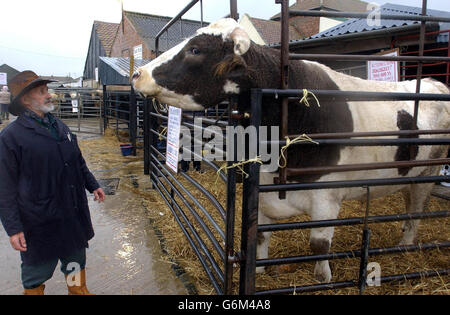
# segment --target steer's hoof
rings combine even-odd
[[[324,265],[319,262],[315,265],[314,273],[316,280],[317,280],[322,283],[327,283],[331,282],[332,278],[331,272],[330,268],[328,264]]]

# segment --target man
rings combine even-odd
[[[72,134],[67,126],[51,114],[53,107],[47,85],[51,81],[41,79],[33,71],[23,71],[16,76],[8,83],[11,94],[10,114],[18,116],[17,120],[8,125],[0,134],[0,219],[10,239],[11,246],[21,254],[22,263],[21,270],[25,295],[43,295],[45,286],[44,282],[51,278],[59,259],[61,263],[61,271],[65,274],[69,294],[86,295],[90,294],[86,286],[86,275],[85,271],[87,242],[94,236],[85,189],[95,194],[95,201],[104,202],[105,194],[87,167],[78,145],[76,136]]]
[[[0,124],[2,123],[2,119],[5,120],[9,120],[8,105],[9,107],[10,101],[10,94],[8,91],[8,90],[7,86],[3,86],[2,91],[0,91],[0,109],[1,111]]]

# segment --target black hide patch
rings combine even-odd
[[[181,95],[189,95],[193,97],[196,103],[208,107],[214,106],[228,98],[223,89],[228,77],[214,75],[218,64],[225,59],[228,55],[232,55],[233,47],[232,42],[223,42],[222,37],[209,35],[199,35],[190,40],[174,58],[168,62],[158,67],[153,70],[153,77],[157,84],[169,90]]]
[[[400,145],[397,150],[395,157],[395,161],[402,161],[415,160],[418,154],[418,145]],[[402,111],[398,111],[397,120],[397,125],[400,130],[418,130],[417,126],[414,122],[414,118],[408,113],[404,110],[400,110]],[[398,171],[399,175],[406,176],[411,169],[412,168],[399,168]],[[416,134],[415,136],[399,136],[399,138],[419,138]]]

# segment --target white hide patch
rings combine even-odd
[[[233,19],[229,18],[225,18],[217,21],[213,23],[206,27],[199,29],[197,32],[198,36],[202,34],[216,36],[221,36],[224,41],[231,39],[235,45],[234,49],[234,53],[238,55],[243,55],[249,50],[251,43],[250,37],[243,27],[239,24]]]
[[[226,19],[221,19],[211,24],[206,27],[197,30],[197,35],[206,34],[204,35],[222,36],[222,39],[225,41],[230,38],[231,35],[236,28],[240,28],[240,29],[244,30],[234,19],[228,18],[224,18]]]
[[[226,94],[238,94],[240,93],[240,89],[238,84],[229,80],[227,80],[225,84],[223,89]]]

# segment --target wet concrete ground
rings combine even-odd
[[[140,197],[129,191],[121,190],[120,186],[114,195],[107,196],[105,203],[99,204],[93,201],[93,195],[88,195],[92,219],[96,235],[90,243],[90,247],[87,251],[87,280],[89,291],[98,294],[122,294],[126,295],[157,294],[186,294],[187,292],[182,282],[176,277],[171,265],[162,259],[162,252],[157,238],[153,230]],[[0,295],[21,294],[23,290],[20,279],[20,255],[10,247],[9,239],[2,228],[0,235]],[[46,294],[54,295],[67,294],[64,277],[57,266],[53,278],[46,282]],[[84,156],[89,165],[89,156]],[[79,139],[84,137],[80,134]]]

